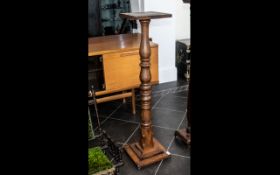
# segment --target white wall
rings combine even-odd
[[[153,42],[157,43],[159,46],[159,79],[160,83],[168,82],[177,80],[177,70],[175,66],[175,36],[176,38],[175,29],[175,25],[176,21],[174,16],[176,12],[176,3],[174,3],[174,0],[144,0],[144,11],[155,11],[169,13],[173,14],[172,18],[152,19],[150,25],[150,36],[153,40]]]
[[[144,1],[142,0],[130,0],[131,8],[131,12],[140,12],[144,11]],[[140,27],[141,27],[139,22],[137,19],[137,24],[138,28],[137,29],[133,29],[133,33],[139,33],[141,32]]]
[[[176,39],[181,39],[190,38],[190,4],[188,3],[183,3],[183,1],[181,0],[176,0],[174,1],[176,4],[176,22],[175,26],[176,30]]]
[[[130,0],[131,7],[131,11],[134,12],[136,12],[143,11],[144,7],[143,0]]]

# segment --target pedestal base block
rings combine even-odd
[[[153,164],[169,157],[170,157],[170,153],[166,151],[166,150],[155,138],[154,141],[154,145],[152,148],[148,148],[142,149],[139,144],[138,142],[134,143],[127,145],[129,144],[124,145],[124,148],[126,152],[136,165],[137,165],[138,169],[140,169],[143,167]]]

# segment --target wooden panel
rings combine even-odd
[[[136,49],[135,50],[125,51],[126,52],[112,53],[104,54],[103,57],[105,79],[106,87],[106,91],[111,91],[119,89],[124,89],[134,87],[139,87],[140,83],[139,77],[140,73],[140,65],[139,67],[140,61],[139,51],[140,50]],[[151,47],[151,70],[152,82],[158,82],[158,49],[157,47],[153,47],[152,49]]]
[[[154,47],[152,48],[151,49],[151,77],[152,75],[151,83],[154,84],[156,83],[157,85],[159,81],[158,74],[158,47]]]
[[[94,37],[88,39],[88,56],[100,55],[108,53],[121,52],[132,50],[139,49],[140,45],[141,38],[141,34],[137,33],[133,34],[125,34],[108,36]],[[150,45],[151,47],[155,47],[158,45],[150,41]]]

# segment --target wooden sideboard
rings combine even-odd
[[[141,82],[139,78],[140,72],[140,60],[139,51],[141,38],[141,34],[137,33],[135,34],[125,34],[108,36],[94,37],[88,39],[88,57],[97,56],[101,56],[98,58],[102,58],[104,81],[104,89],[96,92],[96,96],[125,91],[126,90],[137,88],[139,87]],[[158,46],[156,43],[150,42],[151,48],[151,84],[158,84]]]

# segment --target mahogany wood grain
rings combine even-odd
[[[130,51],[139,50],[140,46],[141,38],[141,34],[137,33],[133,34],[129,34],[113,35],[96,37],[92,37],[88,39],[88,56],[102,55],[108,53],[121,52],[126,51]],[[151,47],[154,47],[159,46],[156,43],[150,42]]]
[[[150,165],[167,158],[171,156],[170,155],[165,148],[161,145],[159,141],[153,137],[152,125],[151,114],[151,101],[152,83],[151,85],[152,77],[152,68],[153,61],[151,61],[152,55],[152,51],[150,42],[149,37],[149,26],[151,19],[160,18],[170,17],[173,15],[159,12],[135,12],[133,13],[121,13],[120,16],[129,20],[139,20],[141,25],[141,38],[139,54],[140,54],[140,77],[141,85],[140,83],[141,106],[141,119],[140,136],[140,140],[137,142],[129,144],[125,144],[124,147],[125,151],[137,166],[139,168]],[[134,64],[133,67],[137,67],[137,64]]]

